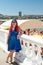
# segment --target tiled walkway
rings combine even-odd
[[[0,48],[0,65],[10,65],[6,63],[6,58],[7,54]]]
[[[6,52],[4,52],[0,47],[0,65],[19,65],[17,63],[11,64],[6,63],[6,59],[7,55]]]

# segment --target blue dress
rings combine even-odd
[[[21,50],[20,40],[16,38],[18,37],[17,36],[19,32],[16,31],[16,28],[14,31],[10,31],[10,34],[8,40],[8,51],[12,50],[16,50],[14,51],[19,52],[19,50]]]

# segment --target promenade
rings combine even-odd
[[[14,62],[14,64],[10,64],[6,63],[6,61],[7,53],[0,48],[0,65],[18,65],[18,64]]]
[[[6,63],[6,58],[7,56],[6,52],[4,52],[0,47],[0,65],[10,65]]]

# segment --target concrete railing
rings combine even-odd
[[[21,34],[20,43],[21,41],[22,50],[18,53],[16,53],[16,59],[17,59],[22,62],[24,61],[25,63],[25,58],[29,59],[28,60],[28,63],[30,59],[31,60],[33,64],[34,65],[36,62],[38,65],[42,65],[41,64],[43,65],[43,62],[41,55],[41,47],[43,47],[43,39],[39,39],[32,36],[30,36],[23,34],[22,36]],[[7,40],[8,32],[9,31],[0,29],[0,47],[3,48],[4,51],[9,52],[7,50],[7,46],[6,42]],[[22,58],[21,59],[21,60],[18,59]],[[20,55],[20,56],[19,57],[19,55]]]
[[[32,62],[34,62],[37,63],[38,65],[41,65],[41,62],[43,62],[42,59],[41,53],[42,51],[41,51],[41,47],[43,48],[43,39],[39,39],[34,37],[34,36],[31,36],[31,35],[28,36],[28,35],[23,34],[21,37],[20,41],[21,40],[21,44],[22,44],[22,51],[24,55],[27,56],[27,58],[28,58],[32,60]],[[39,63],[39,64],[38,64]]]

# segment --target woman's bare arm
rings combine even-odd
[[[21,36],[22,34],[22,30],[19,26],[19,32]]]
[[[18,26],[19,30],[19,34],[17,35],[17,39],[21,39],[20,38],[22,34],[22,29],[19,27]]]

